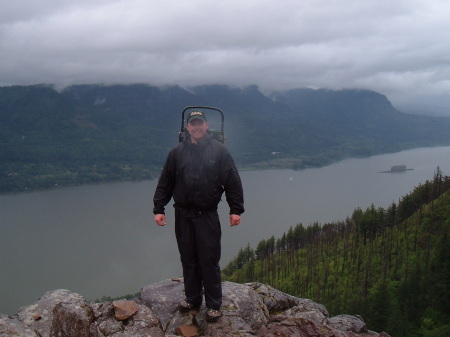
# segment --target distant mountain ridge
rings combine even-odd
[[[288,168],[299,169],[312,166],[322,166],[347,157],[367,156],[423,146],[450,145],[450,118],[406,114],[396,110],[385,96],[369,90],[330,90],[297,89],[263,95],[257,86],[234,88],[223,85],[206,85],[185,89],[178,86],[158,87],[142,84],[129,85],[73,85],[59,92],[47,85],[0,87],[0,191],[21,191],[63,185],[79,184],[102,181],[149,178],[157,175],[169,149],[177,143],[181,111],[185,106],[194,105],[217,106],[225,112],[225,132],[228,138],[227,145],[233,153],[238,166],[252,168]]]

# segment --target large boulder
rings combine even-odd
[[[29,337],[57,337],[61,336],[68,337],[161,337],[165,336],[159,319],[151,309],[137,301],[119,301],[113,304],[112,302],[92,303],[87,301],[80,295],[66,290],[61,289],[45,293],[37,302],[29,306],[20,308],[14,317],[1,316],[0,327],[1,336]]]
[[[160,316],[166,334],[175,334],[180,332],[179,326],[196,325],[202,336],[218,337],[235,335],[245,337],[256,336],[299,336],[304,337],[333,336],[337,337],[374,336],[382,336],[374,332],[369,331],[361,318],[357,316],[343,315],[330,318],[328,312],[324,306],[309,299],[303,299],[292,296],[266,285],[259,283],[238,284],[230,282],[223,282],[223,295],[222,316],[217,323],[208,323],[205,318],[206,310],[204,304],[198,312],[180,313],[177,309],[177,304],[185,298],[183,284],[179,281],[166,280],[159,283],[147,286],[142,289],[140,295],[140,300]]]
[[[142,302],[158,313],[166,333],[176,334],[176,328],[182,325],[196,324],[208,336],[229,336],[234,333],[238,333],[242,336],[251,335],[261,326],[267,322],[269,314],[260,296],[250,287],[245,285],[228,282],[224,282],[222,287],[223,295],[222,316],[217,323],[211,324],[206,321],[206,307],[202,306],[198,313],[194,315],[192,313],[183,314],[177,310],[177,305],[184,297],[184,285],[179,282],[175,282],[167,280],[156,284],[145,287],[141,290],[140,299]]]
[[[366,324],[360,316],[342,315],[331,317],[330,321],[330,325],[340,330],[346,331],[346,332],[350,331],[356,333],[367,333],[368,331]]]
[[[143,287],[140,293],[140,300],[152,310],[157,313],[165,332],[170,325],[172,330],[176,329],[176,327],[184,324],[189,325],[193,324],[192,317],[181,315],[177,309],[177,305],[181,300],[185,299],[184,290],[184,285],[179,278],[172,280],[167,280]]]
[[[28,327],[21,322],[17,319],[9,317],[0,313],[0,336],[5,337],[37,337],[41,336],[37,331]]]
[[[267,285],[259,283],[240,284],[229,282],[223,282],[223,301],[222,310],[223,314],[217,322],[211,323],[206,321],[206,308],[204,304],[197,312],[181,313],[177,308],[178,303],[184,298],[184,283],[179,279],[161,282],[143,287],[138,299],[96,303],[88,302],[80,295],[67,290],[57,290],[46,293],[34,304],[19,309],[14,318],[0,314],[0,336],[13,337],[165,337],[177,335],[187,337],[199,336],[220,337],[231,336],[252,337],[256,336],[265,337],[277,336],[302,337],[390,337],[386,334],[370,331],[360,316],[341,315],[330,318],[325,307],[308,299],[302,299],[284,293]]]
[[[150,309],[137,301],[128,301],[131,303],[122,303],[123,308],[110,302],[96,303],[90,303],[94,314],[94,320],[90,327],[90,337],[161,337],[165,336],[161,326],[160,321],[156,314]],[[124,307],[129,307],[136,308],[136,312],[127,318],[121,315]]]
[[[283,313],[295,316],[296,313],[301,313],[300,316],[311,316],[311,318],[317,321],[325,321],[329,316],[327,309],[322,305],[315,302],[309,299],[298,298],[294,296],[284,293],[274,288],[257,282],[255,282],[246,284],[254,289],[263,300],[264,304],[272,315]]]
[[[84,308],[88,307],[88,304],[81,295],[64,289],[59,289],[45,293],[37,302],[31,305],[20,308],[16,315],[17,319],[21,321],[26,326],[34,329],[42,336],[49,336],[52,328],[55,311],[58,312],[58,308],[62,303],[66,303],[76,307],[77,306]]]
[[[212,324],[207,322],[205,318],[206,314],[206,308],[202,309],[197,317],[197,322],[201,330],[203,330],[206,336],[218,337],[222,337],[235,335],[240,336],[254,336],[254,333],[267,323],[269,319],[269,313],[261,298],[252,288],[245,285],[228,282],[223,282],[223,299],[222,310],[223,314],[217,323]]]
[[[52,313],[53,319],[52,317],[50,332],[49,336],[54,337],[65,336],[69,337],[84,336],[90,336],[90,328],[94,321],[93,318],[93,311],[87,302],[81,303],[62,302],[57,304],[54,308]]]

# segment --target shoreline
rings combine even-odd
[[[449,147],[449,145],[438,145],[440,146],[420,147],[410,148],[392,152],[376,153],[372,155],[364,156],[334,156],[321,154],[311,157],[300,156],[298,157],[280,157],[240,166],[238,166],[238,171],[246,172],[249,171],[260,171],[277,169],[299,171],[312,168],[319,168],[324,167],[349,159],[357,159],[368,158],[379,155],[398,153],[403,151],[414,150],[424,148],[430,148]],[[46,178],[46,184],[39,187],[25,187],[21,189],[1,190],[0,196],[46,191],[63,188],[109,183],[149,181],[156,179],[159,175],[162,168],[153,168],[137,168],[132,174],[124,175],[120,178],[105,178],[99,175],[94,175],[90,181],[79,181],[75,179],[70,182],[62,183],[57,179],[52,179],[47,176],[35,176],[33,182],[37,184]],[[408,168],[400,171],[393,171],[391,167],[391,170],[377,172],[380,173],[400,173],[413,170]]]

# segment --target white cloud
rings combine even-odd
[[[296,87],[367,88],[386,94],[395,103],[406,105],[422,97],[445,100],[449,94],[450,45],[446,42],[450,32],[450,3],[445,0],[362,1],[358,0],[294,0],[274,1],[270,0],[226,1],[193,0],[189,1],[121,0],[79,0],[75,2],[62,0],[19,0],[2,4],[0,25],[0,85],[21,84],[52,83],[62,86],[77,83],[148,83],[157,85],[170,84],[190,85],[216,83],[241,86],[256,84],[265,89],[287,89]]]

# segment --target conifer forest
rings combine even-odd
[[[351,216],[342,221],[324,224],[314,223],[309,226],[298,224],[278,238],[273,237],[260,241],[254,249],[248,245],[242,248],[223,270],[224,279],[236,282],[259,282],[268,284],[292,295],[311,299],[326,306],[331,315],[345,313],[362,315],[371,330],[384,331],[395,337],[430,336],[450,336],[450,177],[443,175],[438,167],[432,180],[426,181],[396,203],[392,203],[387,209],[378,208],[373,205],[365,210],[355,209]]]

